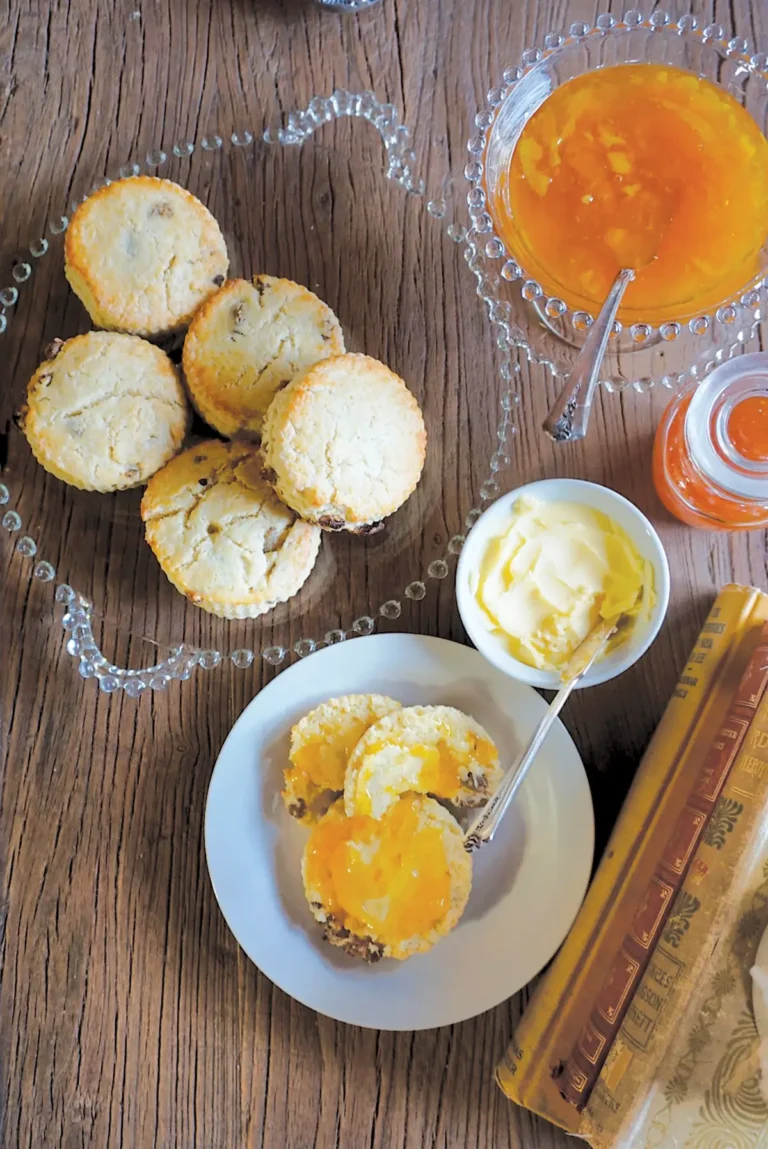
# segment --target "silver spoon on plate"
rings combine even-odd
[[[492,840],[505,814],[514,800],[536,756],[564,705],[574,689],[604,651],[608,642],[623,623],[625,616],[621,615],[608,620],[601,619],[574,652],[562,672],[562,685],[536,729],[527,747],[506,774],[490,801],[480,812],[464,835],[464,849],[471,853]]]

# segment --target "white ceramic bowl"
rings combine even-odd
[[[502,532],[509,521],[512,508],[522,496],[529,496],[547,502],[569,502],[582,504],[607,515],[625,531],[642,557],[651,562],[654,572],[655,605],[649,618],[637,620],[627,638],[611,653],[597,662],[581,681],[580,687],[600,684],[616,677],[633,665],[652,644],[661,626],[668,607],[670,580],[667,558],[657,532],[638,508],[613,490],[582,480],[559,478],[530,483],[504,495],[483,513],[471,530],[463,547],[457,570],[456,587],[458,608],[465,627],[474,645],[492,664],[516,679],[541,689],[557,689],[561,683],[557,672],[537,669],[518,660],[509,653],[502,638],[493,633],[470,588],[470,573],[477,568],[488,541]]]

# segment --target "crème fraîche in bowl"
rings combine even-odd
[[[554,479],[531,483],[500,498],[477,520],[464,546],[457,571],[457,598],[460,614],[471,640],[489,661],[508,674],[537,688],[556,689],[562,682],[562,672],[573,653],[601,619],[623,618],[622,626],[579,686],[595,685],[616,677],[636,662],[656,638],[667,609],[670,583],[667,559],[658,535],[646,517],[629,500],[609,489],[582,480]]]

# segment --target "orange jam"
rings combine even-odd
[[[340,801],[313,829],[305,851],[305,885],[321,894],[326,911],[353,933],[390,945],[427,934],[442,923],[451,907],[451,880],[441,826],[424,819],[422,814],[424,799],[408,794],[394,803],[379,820],[363,815],[345,816]]]
[[[768,477],[763,482],[763,498],[749,498],[737,493],[713,479],[697,460],[690,438],[691,406],[696,393],[695,387],[683,392],[671,402],[660,423],[654,444],[653,461],[653,481],[661,501],[673,515],[688,525],[708,529],[729,530],[768,527]],[[768,395],[752,395],[742,400],[733,407],[723,431],[728,444],[742,461],[758,464],[768,463]],[[726,458],[716,443],[719,461],[726,467]]]
[[[729,439],[739,455],[751,462],[768,462],[768,395],[752,395],[743,400],[735,406],[729,417],[727,427]]]
[[[746,110],[725,90],[688,72],[663,64],[630,64],[602,68],[577,77],[556,88],[527,122],[514,149],[508,174],[487,195],[499,235],[530,276],[539,281],[549,295],[561,296],[572,309],[598,310],[621,268],[636,269],[619,314],[624,321],[682,319],[712,308],[739,293],[760,271],[760,250],[768,234],[768,142]]]

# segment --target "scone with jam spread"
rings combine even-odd
[[[49,357],[38,367],[28,385],[26,402],[18,421],[38,462],[53,475],[78,489],[111,492],[142,484],[180,450],[189,425],[190,411],[177,369],[162,350],[135,336],[106,332],[91,332],[63,342],[55,341],[49,349]]]
[[[203,418],[219,433],[230,438],[240,434],[258,438],[266,412],[276,392],[318,361],[345,351],[342,329],[332,310],[308,289],[288,280],[259,274],[252,282],[240,279],[231,280],[203,304],[192,321],[184,342],[183,366],[192,401]]]
[[[67,229],[65,243],[65,272],[69,283],[86,308],[95,326],[151,337],[170,334],[186,326],[198,308],[224,281],[228,267],[228,252],[219,225],[205,206],[189,192],[171,181],[145,175],[116,181],[91,194],[76,210]]]
[[[247,442],[225,443],[217,440],[190,447],[155,475],[146,490],[140,508],[148,542],[170,582],[195,604],[212,613],[229,619],[259,616],[298,593],[315,564],[322,531],[298,518],[279,501],[261,476],[262,465],[257,451]]]
[[[324,359],[277,393],[268,411],[263,428],[263,452],[267,477],[281,498],[303,518],[328,530],[347,530],[368,534],[403,504],[417,486],[425,460],[426,432],[419,404],[402,380],[379,361],[365,355],[349,354]]]
[[[350,755],[345,778],[344,803],[348,815],[361,814],[381,818],[403,793],[410,791],[424,793],[462,807],[481,806],[494,791],[502,776],[497,748],[482,726],[463,712],[449,706],[414,706],[402,708],[382,718],[366,731]]]
[[[385,696],[373,694],[354,694],[331,699],[317,706],[291,728],[289,764],[285,769],[282,796],[289,813],[310,826],[343,791],[346,767],[351,751],[371,724],[401,707],[399,703]]]
[[[407,794],[395,801],[380,820],[364,815],[346,816],[342,800],[337,801],[313,829],[303,853],[302,872],[305,896],[315,919],[322,924],[325,940],[354,956],[373,963],[383,957],[403,959],[428,950],[457,924],[469,898],[472,879],[472,857],[464,849],[462,831],[452,814],[431,798],[417,794]]]

